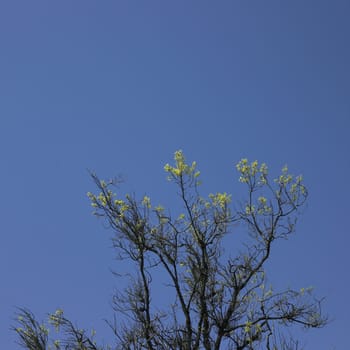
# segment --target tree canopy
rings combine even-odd
[[[284,330],[290,326],[300,326],[306,328],[318,328],[326,325],[326,319],[322,314],[319,300],[315,298],[311,288],[274,290],[268,281],[265,266],[279,239],[287,238],[294,232],[300,208],[305,204],[308,193],[301,176],[293,176],[285,165],[277,177],[271,178],[267,164],[243,159],[236,165],[240,181],[246,188],[246,199],[233,205],[231,195],[225,192],[211,193],[204,197],[200,190],[201,175],[195,162],[187,163],[183,151],[175,151],[174,164],[166,164],[164,168],[169,180],[177,189],[177,207],[182,209],[177,213],[153,202],[150,196],[119,195],[120,180],[105,181],[92,174],[97,189],[96,193],[87,193],[95,214],[105,219],[113,232],[113,246],[119,259],[126,260],[135,267],[128,275],[129,284],[125,289],[117,292],[113,298],[114,320],[109,322],[115,339],[108,349],[152,350],[161,349],[195,350],[232,349],[298,349],[298,340],[288,338]],[[21,345],[29,350],[64,349],[103,349],[87,331],[76,328],[64,315],[61,309],[49,315],[49,323],[58,331],[56,339],[49,339],[47,326],[38,322],[29,310],[19,309],[16,330]],[[157,275],[164,279],[162,286],[169,297],[169,305],[159,305],[154,295],[154,280]],[[227,241],[231,244],[237,241],[243,243],[240,249],[227,250]]]

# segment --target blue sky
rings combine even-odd
[[[264,161],[277,170],[287,162],[292,172],[303,174],[311,195],[293,238],[277,244],[270,270],[273,281],[280,286],[314,286],[318,296],[326,296],[324,308],[332,320],[328,327],[301,335],[307,349],[345,349],[348,345],[349,292],[348,251],[350,242],[348,225],[350,160],[349,156],[350,106],[350,5],[347,0],[243,1],[183,1],[90,1],[26,1],[13,0],[0,2],[0,115],[1,189],[0,302],[1,348],[17,349],[10,328],[15,306],[29,306],[40,318],[61,306],[71,319],[83,327],[96,327],[99,339],[107,341],[111,338],[102,320],[111,316],[109,301],[117,282],[109,270],[117,268],[110,242],[111,233],[92,215],[86,192],[95,189],[86,169],[95,170],[102,178],[122,174],[126,180],[125,188],[170,204],[175,197],[165,179],[163,165],[171,160],[175,150],[181,148],[190,160],[196,160],[203,176],[204,189],[242,194],[233,165],[242,157]]]

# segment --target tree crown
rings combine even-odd
[[[200,173],[195,162],[187,164],[183,151],[175,151],[173,166],[167,163],[164,167],[169,181],[176,185],[182,212],[174,218],[170,211],[159,205],[154,205],[150,197],[144,196],[138,199],[132,195],[119,196],[114,190],[120,186],[119,180],[105,181],[92,174],[93,179],[98,189],[97,194],[87,193],[95,214],[105,218],[114,232],[113,245],[120,259],[126,259],[135,265],[137,273],[129,276],[131,284],[114,295],[113,306],[117,316],[114,323],[109,323],[116,337],[116,349],[181,349],[186,350],[207,349],[286,349],[292,346],[283,336],[283,329],[290,325],[300,325],[307,328],[324,326],[326,319],[321,315],[320,302],[314,298],[311,289],[294,290],[289,288],[283,291],[274,291],[267,283],[265,264],[269,259],[276,240],[287,237],[294,231],[298,212],[307,199],[307,191],[301,176],[292,176],[286,165],[277,177],[271,180],[267,164],[241,159],[236,166],[240,182],[247,188],[247,198],[235,208],[232,204],[232,195],[225,193],[212,193],[204,197],[199,193]],[[225,252],[223,244],[225,237],[234,232],[238,224],[243,225],[248,235],[248,241],[237,254],[232,256]],[[154,276],[160,271],[166,276],[165,287],[173,291],[167,307],[162,309],[152,297]],[[61,315],[55,316],[56,326],[63,325],[70,336],[78,336],[71,323]],[[26,339],[22,330],[15,329],[22,340]],[[86,346],[78,349],[93,349],[86,339]]]

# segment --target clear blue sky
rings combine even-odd
[[[307,349],[330,350],[348,349],[349,301],[349,256],[350,92],[350,4],[348,0],[238,1],[176,0],[125,1],[119,0],[32,1],[4,0],[0,3],[0,148],[1,155],[0,248],[0,348],[10,350],[17,349],[10,328],[15,306],[27,306],[41,317],[61,306],[69,317],[83,327],[96,327],[99,339],[111,339],[102,319],[111,315],[109,303],[114,287],[118,284],[109,271],[117,267],[110,241],[111,233],[92,214],[85,192],[95,189],[86,170],[93,169],[103,178],[123,173],[127,187],[142,195],[148,193],[154,199],[173,201],[162,168],[171,159],[175,150],[182,147],[189,160],[197,160],[206,187],[212,191],[241,192],[233,164],[242,157],[266,161],[274,170],[287,163],[294,173],[302,173],[310,192],[308,205],[291,240],[278,243],[271,265],[271,273],[277,285],[294,287],[315,286],[317,295],[326,297],[324,308],[333,320],[328,327],[302,335]]]

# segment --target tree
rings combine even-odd
[[[299,325],[306,328],[318,328],[326,325],[326,318],[321,314],[320,301],[313,296],[311,288],[293,289],[274,291],[268,284],[265,267],[277,240],[289,237],[294,231],[300,209],[307,199],[307,191],[301,176],[291,176],[286,166],[275,180],[270,179],[267,165],[242,159],[236,167],[240,175],[239,180],[247,189],[247,199],[235,207],[231,204],[231,195],[224,193],[215,193],[203,198],[200,193],[200,175],[195,162],[187,164],[182,151],[176,151],[174,165],[166,164],[164,168],[168,175],[168,180],[175,184],[181,209],[176,215],[159,205],[153,205],[149,196],[138,199],[133,195],[118,196],[114,191],[120,187],[120,180],[104,181],[91,174],[99,193],[88,193],[95,215],[105,218],[113,231],[113,245],[119,259],[126,259],[136,267],[136,275],[129,276],[130,282],[127,288],[116,293],[113,299],[115,314],[114,322],[109,322],[116,339],[113,349],[147,350],[164,349],[192,350],[201,349],[211,350],[216,349],[298,349],[298,342],[287,339],[284,331],[288,326]],[[19,319],[20,327],[14,327],[23,346],[30,350],[49,349],[46,328],[40,325],[29,311],[21,309]],[[59,310],[49,316],[52,324],[57,328],[62,327],[66,336],[64,344],[52,343],[56,349],[103,349],[87,336],[85,331],[79,330]],[[152,297],[154,278],[158,273],[167,278],[163,285],[172,299],[166,309],[162,309]],[[235,240],[235,233],[240,236],[245,227],[246,238],[240,250],[236,249],[233,254],[223,249],[228,237],[231,245]]]

